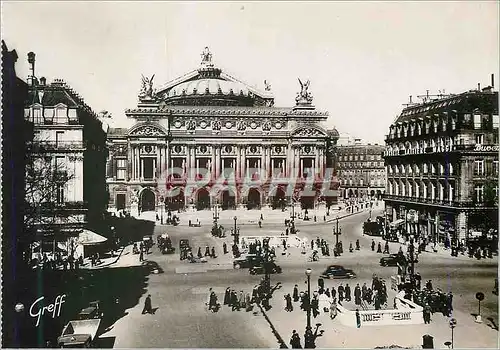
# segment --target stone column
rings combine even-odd
[[[131,181],[130,180],[132,177],[132,147],[130,144],[130,140],[127,145],[127,181]]]
[[[211,178],[214,179],[216,175],[215,173],[216,171],[216,147],[214,144],[212,147],[211,164],[211,168],[210,170],[211,174]]]
[[[259,172],[262,171],[262,174],[266,174],[268,170],[267,165],[267,151],[268,149],[266,145],[263,145],[262,148],[261,158],[259,162],[258,163]],[[260,176],[260,173],[259,174]]]
[[[217,179],[220,175],[221,156],[221,151],[220,146],[215,146],[216,155],[215,158],[215,175]]]
[[[271,154],[272,146],[268,146],[266,150],[266,166],[265,164],[266,170],[266,178],[272,174],[271,156]]]
[[[157,179],[159,178],[161,173],[159,172],[161,171],[160,166],[160,149],[158,145],[156,145],[156,158],[155,171],[154,178]]]
[[[320,161],[319,162],[320,156],[320,151],[317,145],[316,148],[315,156],[314,167],[314,175],[316,176],[320,171],[319,167]]]
[[[190,165],[191,169],[196,169],[196,146],[192,147],[191,148],[191,161]]]
[[[144,163],[142,158],[139,158],[140,166],[140,178],[142,182],[144,178]]]
[[[319,153],[320,153],[319,162],[319,171],[321,176],[324,177],[325,175],[325,168],[324,170],[325,163],[324,148],[320,148]]]
[[[236,145],[236,161],[235,176],[237,180],[241,178],[241,157],[241,151],[239,145]]]
[[[244,177],[246,176],[246,145],[242,145],[241,152],[241,176]]]

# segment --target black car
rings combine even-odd
[[[261,265],[263,262],[263,258],[260,256],[252,254],[248,254],[248,255],[243,256],[234,260],[233,262],[233,266],[235,269],[246,268],[250,268]]]
[[[249,271],[251,275],[265,274],[265,269],[264,264],[261,265],[252,267]],[[273,262],[269,263],[268,268],[269,273],[273,274],[278,273],[276,274],[282,273],[282,268]]]
[[[346,269],[342,266],[338,265],[331,265],[325,270],[321,276],[321,277],[330,279],[341,278],[346,278],[350,279],[356,277],[356,274],[350,269]]]
[[[397,266],[399,262],[400,263],[405,263],[401,260],[403,260],[399,254],[389,254],[391,255],[380,258],[380,266]]]

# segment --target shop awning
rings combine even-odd
[[[83,230],[79,235],[78,239],[78,243],[84,245],[95,245],[103,243],[108,239],[94,232],[87,229],[83,229]]]

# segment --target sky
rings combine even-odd
[[[314,96],[313,105],[330,113],[328,125],[370,143],[383,143],[389,127],[412,94],[414,103],[417,95],[437,94],[440,89],[448,93],[458,93],[490,84],[492,72],[499,83],[499,5],[498,1],[342,2],[105,2],[38,2],[2,1],[1,21],[2,37],[10,50],[15,49],[20,57],[15,69],[20,77],[27,78],[29,71],[27,52],[36,52],[36,77],[45,76],[48,82],[60,77],[74,88],[96,112],[107,110],[113,115],[113,127],[129,127],[134,120],[127,120],[124,110],[137,107],[137,96],[141,86],[141,74],[151,77],[155,73],[154,86],[159,86],[199,67],[202,50],[208,45],[213,55],[213,63],[227,73],[257,88],[264,89],[264,79],[271,83],[276,107],[292,107],[300,87],[297,78],[311,81],[309,90]]]

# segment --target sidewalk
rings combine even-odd
[[[449,319],[437,313],[431,316],[432,324],[377,326],[369,326],[358,328],[343,326],[337,319],[331,320],[328,313],[323,312],[316,318],[312,318],[311,323],[314,329],[316,323],[322,323],[320,329],[325,331],[323,336],[317,338],[316,342],[317,348],[373,348],[379,346],[397,345],[403,347],[422,348],[422,336],[428,334],[434,337],[434,348],[447,349],[444,343],[451,340],[451,331],[449,327]],[[453,316],[457,321],[457,326],[454,331],[454,347],[459,348],[497,348],[498,331],[493,330],[484,324],[477,324],[472,316],[456,311]],[[291,313],[284,311],[283,293],[278,293],[273,298],[271,303],[274,307],[265,314],[288,346],[293,329],[300,335],[302,345],[304,345],[304,332],[306,324],[306,313],[300,309],[300,302],[293,303],[294,309]]]

